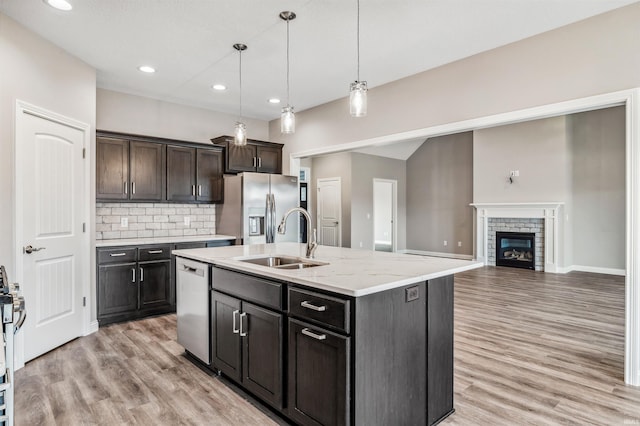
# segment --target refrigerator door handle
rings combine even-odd
[[[272,222],[272,240],[275,244],[277,228],[276,222],[277,220],[276,213],[276,203],[275,196],[273,193],[271,194],[272,200],[271,204],[272,212],[271,216]]]
[[[273,241],[271,237],[271,211],[272,213],[271,206],[271,194],[267,193],[266,195],[265,218],[266,225],[265,226],[265,242],[268,243],[272,243]]]

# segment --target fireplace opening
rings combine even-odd
[[[496,266],[504,266],[531,269],[535,269],[535,233],[503,232],[496,232]]]

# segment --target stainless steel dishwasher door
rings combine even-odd
[[[210,354],[209,343],[210,339],[209,322],[209,264],[176,257],[176,301],[177,323],[177,342],[181,345],[190,353],[206,364],[210,366]]]

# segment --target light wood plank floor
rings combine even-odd
[[[444,421],[443,425],[600,424],[609,425],[640,424],[640,388],[625,387],[623,380],[624,325],[624,278],[582,273],[560,275],[505,268],[489,267],[457,275],[455,287],[455,414]],[[29,363],[16,374],[16,425],[145,424],[267,425],[276,424],[270,417],[216,379],[194,366],[181,355],[183,350],[175,341],[175,314],[105,327],[93,335],[78,339]]]

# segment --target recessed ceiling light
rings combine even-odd
[[[269,103],[274,104],[279,104],[281,102],[280,99],[276,98],[270,98],[268,101]]]
[[[156,72],[155,68],[154,68],[150,66],[145,66],[147,65],[138,67],[138,70],[145,73],[154,73]]]
[[[226,86],[222,84],[215,84],[211,87],[215,90],[218,91],[222,91],[226,90]]]
[[[46,3],[52,7],[62,11],[69,11],[73,8],[71,4],[65,0],[45,0]]]

